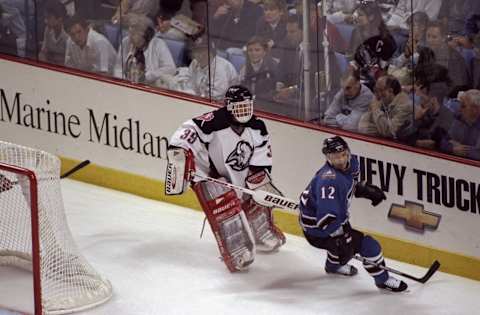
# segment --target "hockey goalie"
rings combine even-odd
[[[269,134],[263,121],[253,115],[253,97],[249,90],[244,87],[236,85],[229,88],[226,93],[223,107],[187,121],[172,136],[167,156],[168,160],[165,183],[166,195],[182,194],[190,183],[205,213],[218,245],[222,259],[231,272],[245,270],[254,260],[256,251],[273,252],[285,243],[285,236],[273,221],[272,208],[221,184],[196,179],[194,174],[216,178],[222,181],[253,190],[259,189],[281,195],[280,191],[273,185],[270,174],[272,166],[272,157]]]

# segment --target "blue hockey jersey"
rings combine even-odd
[[[332,167],[328,162],[317,172],[305,191],[301,195],[299,208],[300,210],[300,223],[305,233],[314,236],[324,238],[330,236],[335,236],[340,227],[348,221],[349,217],[349,208],[359,176],[359,164],[356,156],[351,156],[349,169],[344,172]]]

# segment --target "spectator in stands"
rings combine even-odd
[[[353,60],[353,56],[356,50],[366,39],[379,35],[381,31],[386,30],[380,11],[376,3],[372,2],[368,2],[366,3],[362,3],[356,7],[353,15],[355,27],[352,33],[352,35],[347,52],[347,57],[349,60]]]
[[[426,45],[426,31],[429,20],[428,15],[423,12],[415,12],[408,18],[407,23],[412,26],[406,40],[403,40],[404,35],[401,33],[396,33],[397,37],[396,41],[399,42],[399,47],[398,45],[396,56],[390,60],[390,64],[388,69],[388,73],[396,77],[404,87],[407,86],[412,87],[414,83],[412,75],[413,69],[418,62],[419,54],[419,48]]]
[[[248,88],[256,98],[260,110],[263,106],[268,106],[273,100],[273,94],[275,90],[278,79],[278,62],[273,59],[269,53],[269,43],[262,37],[255,36],[247,42],[247,61],[244,67],[240,71],[240,84]]]
[[[207,0],[189,0],[189,6],[185,5],[183,0],[159,0],[160,4],[160,8],[164,13],[164,14],[172,17],[181,14],[186,15],[192,19],[192,20],[201,25],[205,28],[208,27],[207,18],[209,12],[215,12],[218,7],[222,4],[224,0],[212,0],[208,1],[208,12],[207,9]]]
[[[85,71],[94,72],[107,75],[112,75],[116,57],[116,51],[106,37],[91,28],[83,17],[76,15],[67,21],[66,28],[69,34],[66,46],[65,66]]]
[[[358,122],[363,114],[368,111],[369,105],[373,100],[374,96],[369,88],[360,82],[360,76],[358,72],[349,72],[344,75],[341,80],[342,89],[336,94],[325,113],[324,119],[324,123],[329,126],[336,127],[355,132],[358,132]]]
[[[125,17],[130,13],[135,14],[144,15],[153,18],[158,11],[159,5],[159,0],[121,0],[115,12],[115,13],[111,19],[113,24],[123,23]],[[128,22],[126,19],[125,21],[127,24]]]
[[[393,28],[399,28],[408,31],[409,27],[407,20],[409,16],[413,13],[418,12],[425,12],[428,16],[431,22],[437,20],[440,10],[442,4],[442,0],[399,0],[397,5],[395,7],[390,13],[390,16],[386,22],[387,26]]]
[[[439,83],[443,84],[443,88],[446,96],[449,92],[452,87],[452,82],[449,76],[448,69],[445,67],[437,63],[435,54],[433,50],[427,47],[420,47],[418,51],[418,61],[414,67],[414,77],[418,86],[426,87],[429,91],[429,86],[434,83]],[[443,98],[438,100],[443,102]]]
[[[335,23],[349,22],[355,9],[358,0],[326,0],[327,10],[329,20]]]
[[[459,33],[449,34],[449,44],[451,47],[472,49],[476,46],[478,49],[480,46],[480,39],[478,35],[480,30],[479,26],[480,18],[480,2],[475,0],[464,0],[463,15],[464,19],[458,23],[464,23],[460,26],[463,27]],[[475,39],[477,39],[476,44],[475,43]]]
[[[447,68],[452,82],[453,86],[458,86],[470,84],[469,81],[469,71],[462,55],[455,49],[447,45],[445,32],[443,26],[440,22],[430,22],[427,28],[427,39],[426,37],[427,46],[435,52],[435,58],[437,62]]]
[[[465,25],[465,29],[464,33],[466,37],[472,41],[473,37],[479,33],[480,29],[479,25],[480,19],[480,2],[476,0],[465,0],[465,6],[464,10],[466,18]]]
[[[17,50],[17,38],[6,22],[5,13],[1,4],[0,5],[0,53],[8,54],[13,55],[17,55],[18,51]]]
[[[414,12],[407,20],[408,25],[411,26],[408,38],[406,42],[400,44],[397,48],[400,54],[391,61],[393,65],[398,68],[402,67],[406,67],[412,69],[418,58],[418,46],[426,46],[426,33],[427,27],[429,23],[429,18],[427,14],[423,12]]]
[[[403,92],[399,81],[393,76],[387,75],[379,78],[376,83],[375,88],[375,98],[370,104],[368,112],[364,113],[359,122],[359,132],[370,135],[383,137],[391,139],[396,139],[397,133],[400,127],[413,118],[413,105],[408,95]]]
[[[285,0],[264,0],[263,3],[263,8],[264,12],[263,17],[257,22],[256,31],[256,35],[263,38],[267,40],[268,46],[274,52],[280,42],[285,38],[286,34],[286,22],[287,12]],[[274,57],[279,57],[276,53]]]
[[[149,84],[153,84],[163,75],[175,75],[176,67],[169,49],[162,39],[154,36],[155,32],[153,28],[153,24],[149,18],[144,15],[130,14],[125,17],[129,24],[128,35],[122,41],[121,48],[117,55],[114,75],[119,78],[123,78],[131,81]]]
[[[278,67],[279,81],[279,89],[286,87],[292,86],[298,83],[298,78],[301,72],[300,57],[300,44],[303,38],[302,23],[302,17],[297,15],[292,15],[287,18],[286,27],[286,37],[278,44],[277,53],[279,57],[279,64],[282,65]]]
[[[263,15],[263,11],[260,6],[247,0],[226,0],[224,4],[218,7],[216,11],[213,14],[211,21],[212,24],[210,30],[211,36],[215,41],[217,49],[222,50],[226,50],[229,48],[237,48],[241,50],[245,46],[249,39],[255,35],[256,27],[256,23]]]
[[[16,45],[17,49],[14,55],[17,55],[21,57],[25,57],[26,51],[27,31],[24,16],[20,7],[22,3],[17,0],[0,0],[0,5],[2,5],[3,14],[2,19],[5,27],[13,33],[16,38]]]
[[[464,35],[465,18],[465,14],[464,7],[467,0],[443,0],[439,13],[438,18],[444,25],[446,31],[449,36],[459,36]]]
[[[460,105],[460,114],[453,122],[447,134],[437,133],[435,139],[440,145],[440,149],[449,153],[477,160],[480,160],[480,90],[468,90],[467,92],[459,93]]]
[[[414,120],[405,122],[403,126],[397,131],[397,139],[410,145],[432,149],[436,148],[435,135],[439,133],[445,134],[452,124],[454,119],[454,115],[452,111],[443,105],[443,101],[445,94],[445,88],[441,81],[434,83],[428,83],[425,85],[416,84],[415,89],[415,95],[419,100],[415,107]]]
[[[46,27],[44,33],[43,41],[39,55],[39,60],[63,66],[65,63],[65,57],[66,45],[68,38],[68,36],[64,28],[64,22],[67,15],[65,7],[59,0],[49,0],[45,7],[45,21]]]
[[[399,1],[400,0],[376,0],[377,3],[379,7],[384,21],[386,21],[390,18],[392,14],[391,14],[395,9]]]
[[[206,98],[210,97],[214,100],[222,100],[226,91],[231,85],[238,84],[238,74],[234,66],[227,60],[219,56],[216,52],[214,44],[207,41],[207,37],[203,36],[191,43],[192,61],[186,71],[180,70],[176,78],[177,82],[177,89],[197,95]]]
[[[171,12],[163,10],[164,9],[159,9],[155,17],[156,27],[156,36],[164,39],[168,39],[182,41],[186,40],[186,36],[185,33],[171,25],[171,20],[173,16]]]
[[[298,110],[305,100],[305,81],[303,59],[304,61],[304,45],[302,41],[302,17],[290,16],[287,25],[287,45],[280,58],[279,71],[279,80],[274,97],[275,102],[289,105],[285,110],[289,116],[296,117],[300,114]],[[323,40],[323,35],[315,31],[316,36],[311,41],[308,52],[310,60],[310,91],[309,93],[313,119],[320,119],[327,106],[324,102],[320,102],[319,97],[320,92],[331,93],[332,97],[340,88],[340,80],[341,72],[333,52],[330,46],[326,54],[324,53]],[[329,73],[325,72],[327,61],[329,66]],[[329,85],[327,88],[327,76],[329,80]],[[328,61],[324,60],[327,55]],[[286,44],[281,44],[282,48]]]

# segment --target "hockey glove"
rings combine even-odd
[[[359,198],[366,198],[370,200],[372,205],[377,206],[381,201],[386,200],[386,196],[384,192],[378,187],[374,185],[367,184],[363,182],[361,182],[357,184],[355,192],[355,197]]]
[[[195,166],[193,154],[190,150],[186,150],[182,148],[174,147],[168,149],[167,154],[168,163],[167,164],[165,180],[165,195],[173,195],[182,194],[187,188],[188,184],[191,180],[195,170]]]
[[[0,175],[0,193],[3,192],[10,190],[13,186],[12,182],[5,176],[1,174]]]
[[[344,265],[350,261],[354,254],[354,244],[352,236],[349,232],[345,232],[344,234],[331,238],[329,244],[329,249],[334,255],[338,256],[339,264]]]

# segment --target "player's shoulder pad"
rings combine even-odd
[[[265,124],[264,121],[258,118],[254,115],[253,115],[249,122],[246,125],[246,127],[248,127],[254,130],[259,130],[261,135],[264,136],[268,135],[268,132]]]
[[[204,134],[209,134],[213,132],[225,129],[229,127],[226,107],[222,107],[214,111],[206,113],[192,119],[192,120],[197,126]]]

